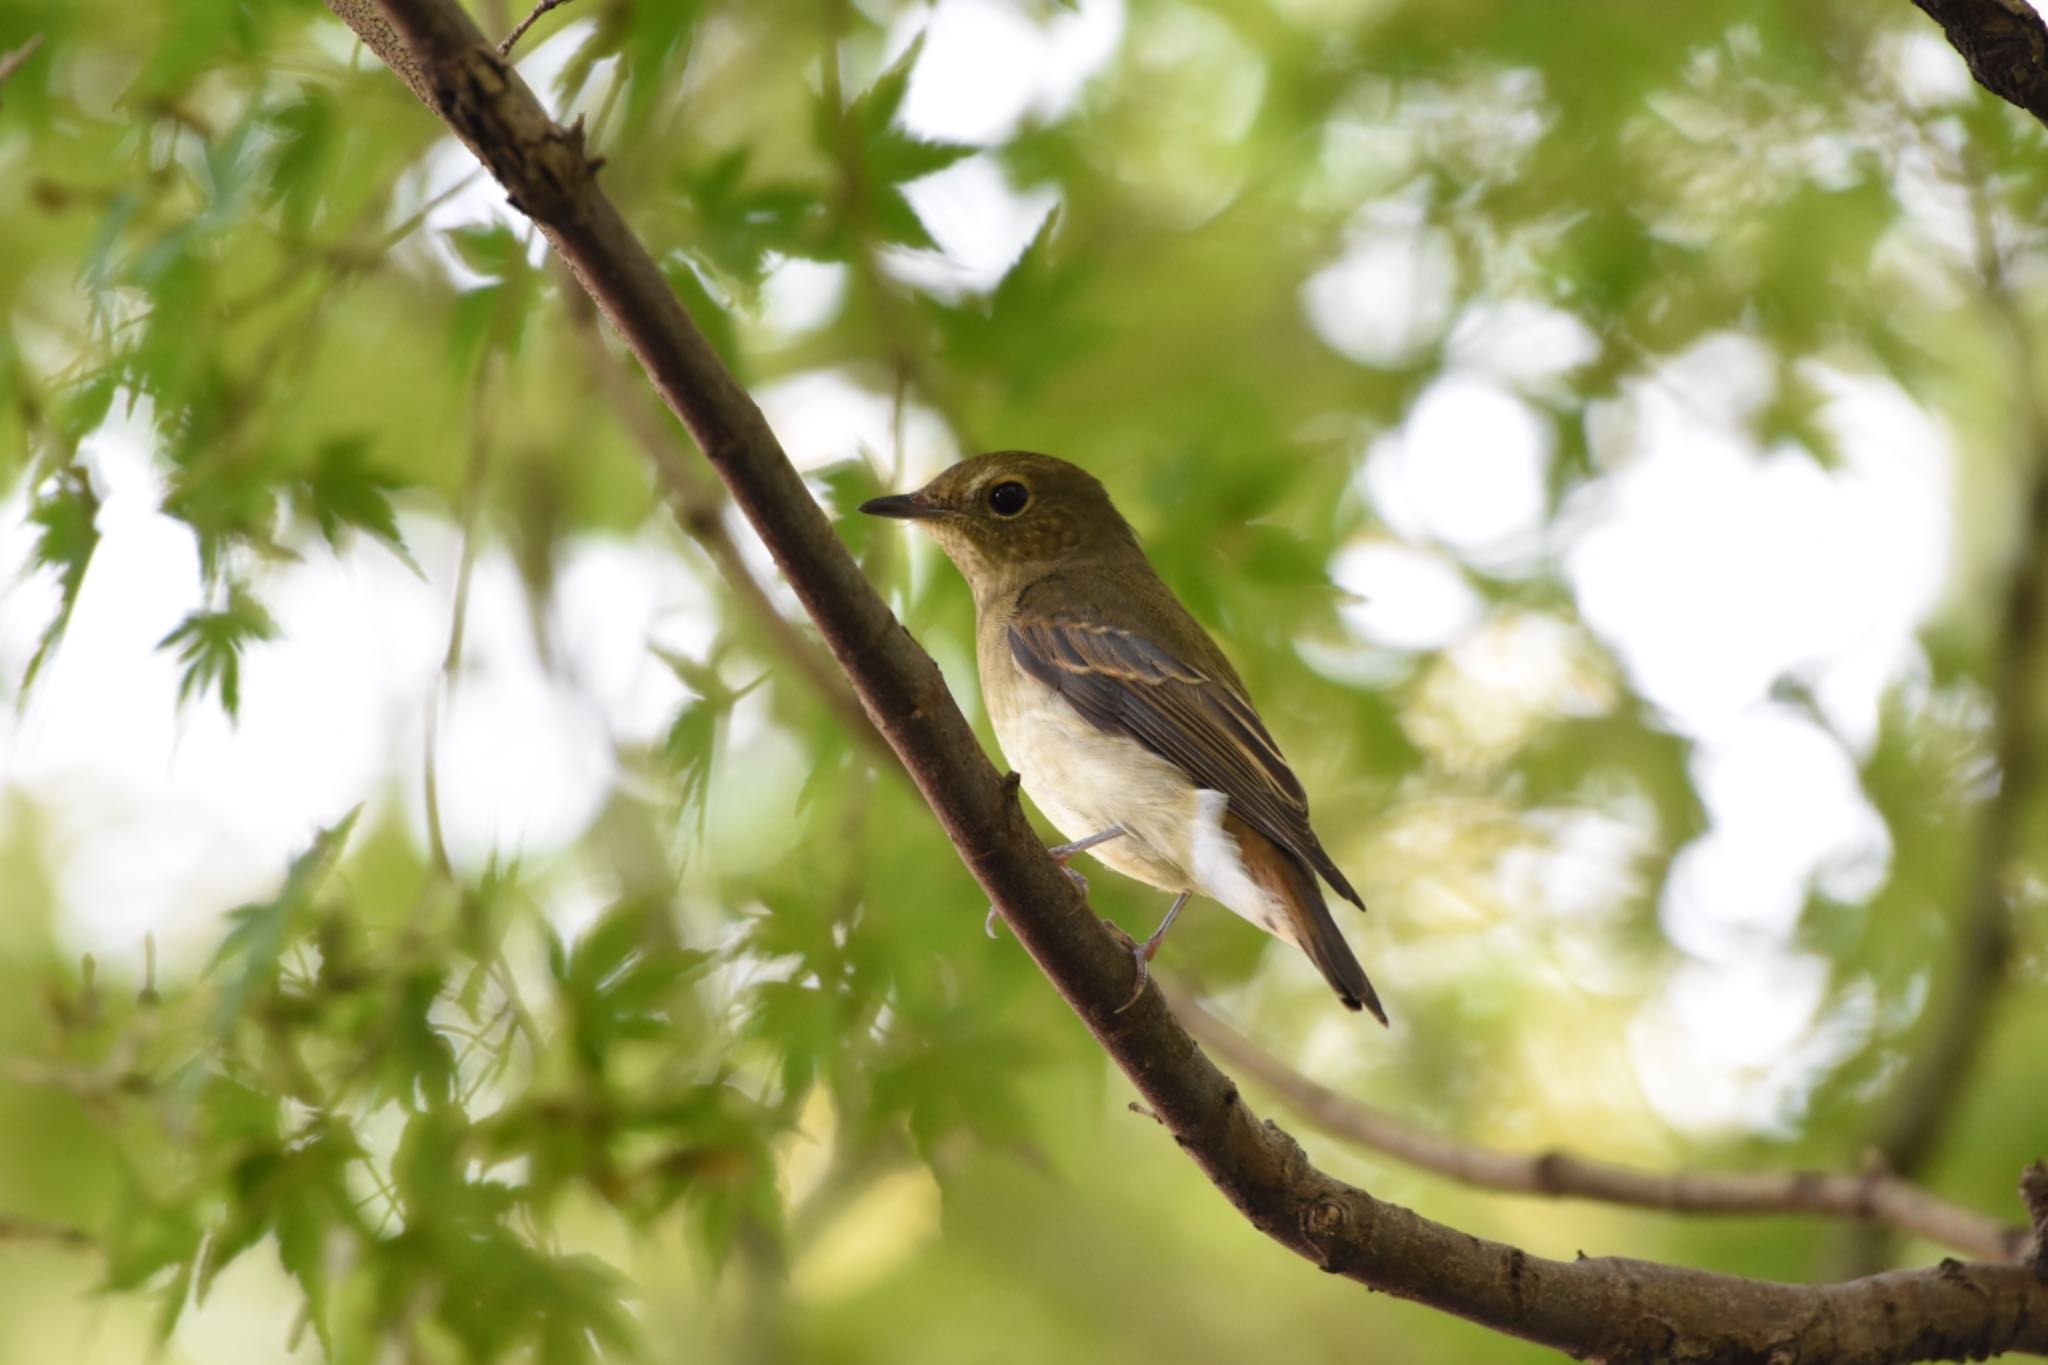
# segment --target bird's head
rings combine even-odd
[[[859,507],[865,513],[916,521],[930,532],[973,587],[978,600],[1035,580],[1051,570],[1095,563],[1137,551],[1137,538],[1098,480],[1078,466],[1047,455],[1021,451],[1003,451],[976,456],[949,467],[919,491],[870,499]]]

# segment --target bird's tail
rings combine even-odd
[[[1349,1009],[1366,1009],[1384,1025],[1389,1022],[1375,990],[1330,913],[1314,871],[1302,861],[1233,814],[1226,814],[1224,824],[1237,841],[1245,871],[1262,889],[1285,908],[1293,940],[1299,944]]]

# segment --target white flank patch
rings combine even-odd
[[[1196,792],[1196,809],[1191,842],[1193,871],[1202,892],[1254,924],[1288,942],[1296,942],[1288,918],[1246,871],[1238,842],[1221,824],[1229,803],[1226,793],[1202,788]]]

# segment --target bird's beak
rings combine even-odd
[[[918,520],[939,518],[948,514],[949,509],[929,497],[922,491],[905,494],[890,495],[867,500],[857,509],[864,514],[900,519]]]

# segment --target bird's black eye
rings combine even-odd
[[[1006,481],[995,484],[988,492],[987,498],[990,508],[998,515],[1004,517],[1014,517],[1023,511],[1030,501],[1030,492],[1024,484],[1014,481]]]

